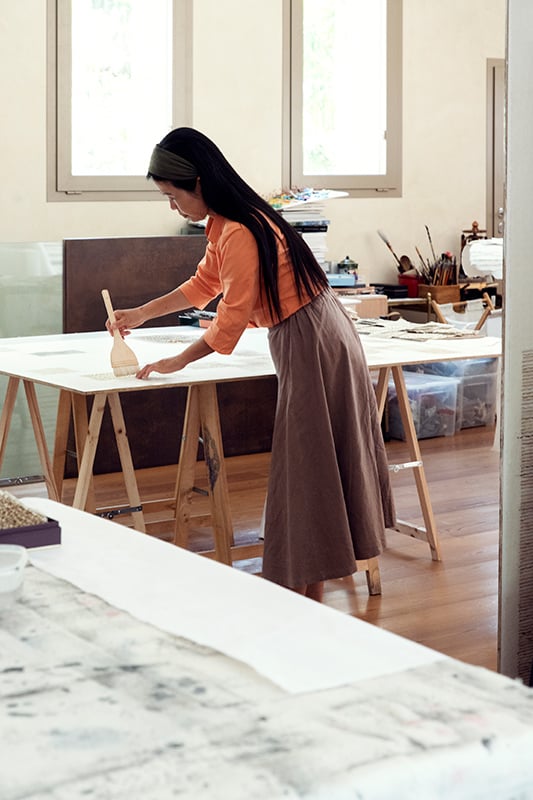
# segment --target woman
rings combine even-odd
[[[136,375],[145,380],[152,372],[171,373],[212,352],[231,353],[247,324],[269,328],[269,344],[278,379],[278,399],[272,446],[271,470],[265,510],[264,577],[321,601],[324,580],[353,574],[357,560],[378,556],[384,545],[384,530],[395,522],[387,464],[374,394],[364,356],[354,325],[331,292],[325,275],[300,235],[236,173],[217,147],[206,136],[190,128],[179,128],[166,135],[153,151],[148,173],[174,210],[193,222],[208,218],[206,252],[194,276],[169,293],[136,308],[116,311],[116,326],[123,335],[148,320],[194,306],[201,309],[220,294],[216,318],[201,338],[177,355],[143,366]]]

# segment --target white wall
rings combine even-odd
[[[486,61],[505,56],[505,0],[448,0],[444,3],[404,0],[404,189],[402,198],[346,199],[329,202],[329,257],[336,262],[349,253],[368,281],[396,281],[395,263],[376,233],[378,227],[387,233],[396,251],[415,257],[414,246],[428,250],[424,225],[429,225],[436,249],[458,253],[460,231],[475,219],[485,226]],[[51,240],[82,236],[166,234],[177,232],[181,223],[161,202],[46,203],[46,5],[44,0],[3,1],[0,22],[0,103],[3,110],[0,143],[3,160],[2,189],[0,193],[0,241]],[[194,0],[193,69],[194,125],[212,137],[247,180],[263,195],[281,189],[282,0]]]

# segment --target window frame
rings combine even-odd
[[[284,0],[283,51],[284,55],[283,72],[283,162],[282,169],[283,189],[309,187],[346,191],[352,197],[400,197],[402,192],[402,0],[387,0],[387,120],[386,145],[387,171],[385,175],[304,175],[302,171],[302,125],[303,37],[302,33],[304,0]]]
[[[160,199],[159,194],[148,187],[145,175],[133,176],[72,176],[71,160],[71,57],[70,38],[71,4],[76,0],[48,0],[47,15],[47,201],[96,201],[151,200]],[[172,126],[190,125],[192,118],[192,0],[173,0],[173,85],[172,89],[173,121]]]

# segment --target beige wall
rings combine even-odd
[[[404,182],[402,198],[346,199],[329,202],[329,257],[336,261],[350,253],[368,281],[396,281],[394,263],[376,233],[377,227],[385,230],[397,252],[414,255],[415,244],[426,250],[425,224],[429,225],[436,249],[457,252],[460,231],[475,219],[485,224],[486,59],[505,57],[505,0],[448,0],[444,3],[404,0]],[[3,110],[0,136],[3,170],[0,197],[0,241],[51,240],[81,236],[167,234],[177,231],[182,223],[161,202],[93,203],[47,203],[45,185],[46,117],[46,6],[44,0],[20,0],[16,4],[3,1],[0,22],[0,102]],[[237,169],[264,195],[281,188],[282,0],[194,0],[193,71],[194,125],[215,139]]]

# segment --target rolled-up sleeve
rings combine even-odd
[[[207,304],[221,293],[222,287],[218,273],[216,261],[213,257],[209,257],[209,249],[214,245],[208,244],[205,257],[199,262],[196,273],[179,287],[191,305],[200,309],[204,308]]]
[[[216,351],[225,354],[232,352],[243,332],[253,318],[253,310],[258,306],[260,287],[258,250],[254,237],[248,229],[239,223],[225,220],[221,230],[214,229],[206,250],[206,255],[199,265],[195,275],[180,287],[191,304],[201,308],[222,292],[222,296],[218,304],[216,316],[204,335],[205,342]]]

